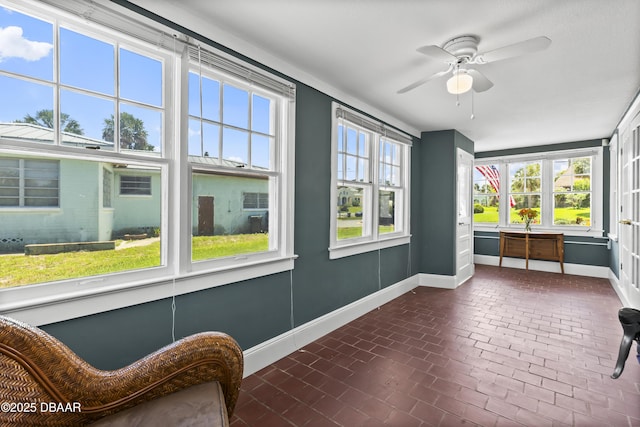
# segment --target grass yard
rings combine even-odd
[[[338,227],[337,231],[338,235],[338,240],[360,237],[362,236],[362,227]],[[394,227],[392,224],[387,226],[379,226],[379,234],[394,232]]]
[[[156,241],[149,244],[115,250],[87,252],[72,252],[56,254],[28,256],[21,254],[0,255],[0,288],[5,288],[75,278],[86,277],[117,272],[155,267],[160,265],[160,242]],[[226,236],[198,236],[192,238],[192,244],[193,261],[224,257],[268,250],[268,234],[246,234]]]
[[[577,224],[577,218],[581,218],[581,225],[590,226],[590,208],[580,208],[578,209],[569,207],[567,208],[556,208],[554,211],[556,225],[564,224],[571,225]],[[479,223],[498,223],[499,219],[498,211],[498,207],[485,207],[483,213],[474,213],[474,222]],[[510,222],[515,224],[524,223],[524,222],[519,216],[516,209],[510,209]],[[539,218],[535,219],[539,221]]]

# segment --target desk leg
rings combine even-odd
[[[525,252],[526,266],[526,270],[528,270],[529,256],[529,236],[527,233],[525,236]]]
[[[563,267],[564,251],[563,243],[564,242],[559,239],[556,240],[558,255],[559,253],[559,260],[561,269],[561,273],[564,274],[564,265]]]

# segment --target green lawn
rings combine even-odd
[[[117,250],[86,252],[71,252],[58,254],[25,256],[21,254],[9,255],[0,255],[0,288],[5,288],[75,278],[92,276],[122,271],[148,268],[160,265],[160,242],[156,241],[147,245]],[[203,236],[193,237],[193,260],[200,260],[224,257],[268,250],[268,234],[246,234],[244,235],[218,236]]]
[[[563,224],[577,224],[577,218],[582,218],[582,222],[581,225],[590,225],[590,208],[582,208],[578,209],[569,207],[567,208],[556,208],[554,211],[556,225]],[[483,213],[478,213],[474,214],[474,222],[479,223],[498,223],[498,211],[497,207],[485,207]],[[510,209],[510,222],[516,224],[524,224],[523,220],[519,217],[516,209]]]
[[[338,237],[337,235],[338,240],[360,237],[362,236],[362,227],[338,227]],[[379,226],[379,234],[394,232],[394,225],[389,225],[387,226]]]

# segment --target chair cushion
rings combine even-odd
[[[187,427],[214,426],[229,427],[229,422],[222,390],[218,382],[209,382],[194,386],[136,406],[101,419],[90,426],[97,427],[113,427],[176,426]]]

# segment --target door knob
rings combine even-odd
[[[632,221],[629,219],[624,219],[619,221],[620,224],[628,225],[632,225]]]

